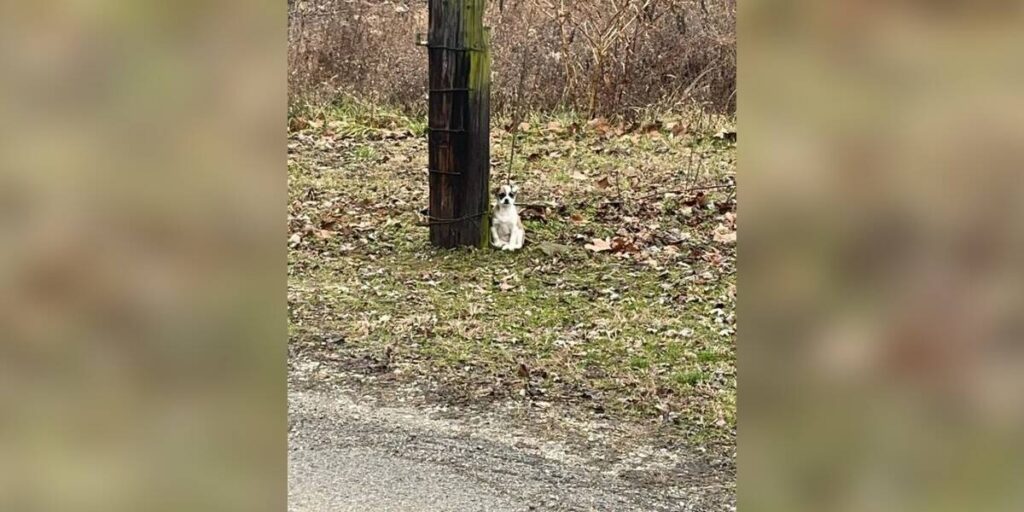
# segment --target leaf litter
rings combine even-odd
[[[515,253],[486,250],[437,251],[428,244],[427,230],[416,225],[427,200],[426,141],[411,129],[396,125],[366,126],[344,117],[316,122],[292,121],[289,137],[288,273],[290,350],[302,357],[363,370],[374,378],[433,382],[443,399],[457,402],[518,400],[547,407],[583,407],[596,416],[654,422],[688,442],[731,449],[735,444],[735,146],[717,143],[713,134],[693,134],[682,122],[661,122],[631,127],[604,120],[537,119],[520,126],[523,157],[512,170],[522,190],[520,202],[542,204],[524,211],[528,246]],[[493,138],[494,177],[503,172],[509,149],[508,137]]]

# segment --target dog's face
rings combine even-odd
[[[513,184],[514,185],[503,185],[498,189],[496,194],[499,205],[514,205],[517,192],[518,192],[518,186]]]

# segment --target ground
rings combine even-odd
[[[624,454],[603,449],[599,442],[582,449],[559,440],[534,435],[502,419],[502,412],[458,414],[438,404],[430,407],[405,407],[392,401],[366,401],[361,393],[335,389],[330,392],[296,391],[289,394],[289,509],[293,512],[427,512],[431,511],[456,512],[600,511],[633,512],[734,510],[731,475],[683,451],[649,447]]]
[[[733,474],[736,398],[735,341],[735,146],[722,119],[697,114],[626,126],[568,115],[532,119],[520,125],[519,154],[510,177],[520,184],[528,245],[514,254],[486,249],[440,250],[431,247],[419,213],[427,204],[426,144],[422,120],[348,103],[292,113],[289,144],[289,344],[292,387],[315,390],[334,385],[357,386],[359,395],[426,405],[442,404],[468,411],[504,409],[510,418],[529,418],[538,435],[554,436],[582,447],[594,443],[594,423],[615,422],[614,434],[601,437],[622,456],[637,451],[641,437],[647,445],[702,455],[719,474]],[[498,119],[492,134],[493,184],[506,177],[511,136]],[[674,475],[671,471],[644,477],[653,481]]]

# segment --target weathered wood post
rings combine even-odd
[[[490,59],[490,29],[483,26],[483,16],[487,0],[429,0],[429,31],[426,44],[429,55],[429,191],[430,239],[435,246],[450,248],[460,246],[486,247],[489,243],[489,199],[490,153],[489,139]]]

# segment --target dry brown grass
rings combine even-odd
[[[490,2],[486,23],[493,28],[493,110],[506,114],[512,105],[524,60],[528,71],[521,106],[534,111],[575,110],[589,114],[635,118],[653,110],[661,112],[697,106],[720,113],[734,113],[736,65],[735,0],[504,0],[503,11],[497,1]],[[417,113],[425,109],[426,59],[423,49],[415,45],[417,34],[427,30],[427,6],[423,0],[368,1],[364,0],[290,1],[289,28],[289,91],[292,101],[323,102],[347,94]]]

